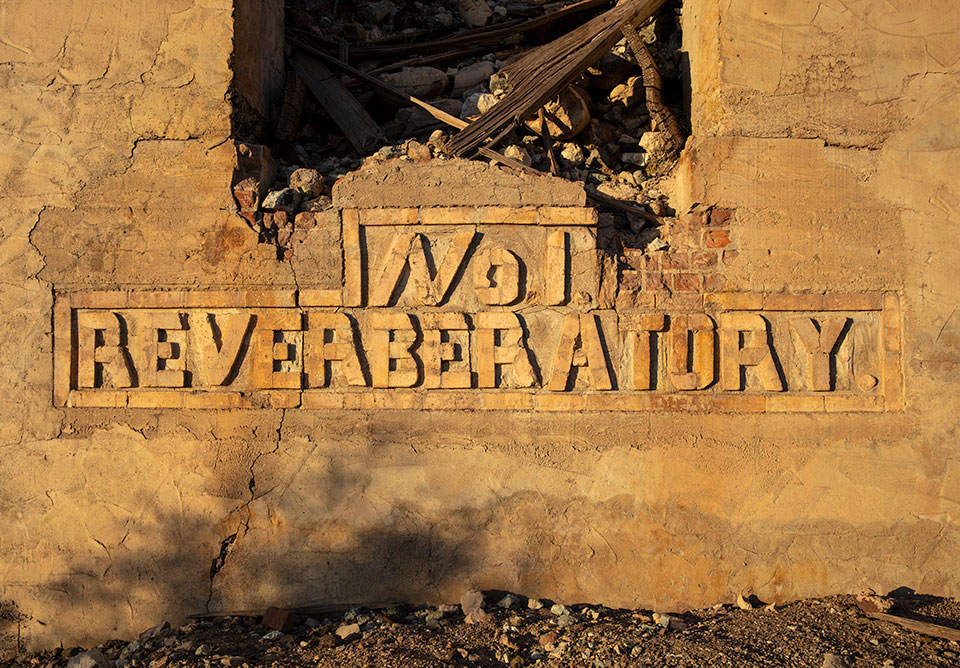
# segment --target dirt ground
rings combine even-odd
[[[678,614],[587,605],[561,606],[542,600],[543,607],[532,609],[526,598],[487,592],[481,620],[468,624],[459,605],[434,607],[394,605],[375,610],[360,608],[337,614],[300,615],[287,633],[265,627],[257,617],[224,617],[194,620],[176,629],[162,625],[144,632],[139,640],[117,639],[85,653],[83,648],[68,648],[0,660],[0,667],[29,666],[83,668],[275,667],[414,666],[585,666],[597,668],[626,666],[835,667],[960,667],[960,644],[954,640],[940,640],[868,617],[856,607],[853,595],[804,600],[775,606],[743,609],[733,604]],[[895,614],[960,630],[960,600],[906,593],[896,597]]]

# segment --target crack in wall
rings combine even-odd
[[[288,408],[281,409],[280,417],[276,431],[276,439],[273,449],[267,452],[261,451],[253,459],[249,467],[250,477],[248,483],[250,498],[229,514],[240,514],[241,518],[235,531],[221,540],[218,554],[212,559],[209,574],[208,592],[204,607],[205,611],[209,613],[214,591],[216,577],[225,568],[227,560],[237,541],[249,532],[251,516],[249,505],[272,490],[268,490],[258,496],[255,469],[257,464],[262,457],[276,453],[279,449],[282,438],[282,431]]]

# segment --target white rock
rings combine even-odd
[[[512,608],[516,604],[517,598],[511,594],[506,594],[497,604],[498,607],[506,609]]]
[[[493,12],[487,4],[485,0],[458,0],[458,7],[461,15],[465,23],[468,27],[479,27],[485,25]]]
[[[463,103],[460,113],[460,118],[465,120],[473,118],[480,114],[479,107],[479,100],[483,93],[474,93],[466,98]]]
[[[113,663],[103,654],[97,650],[89,650],[76,655],[69,660],[67,664],[67,668],[113,668]]]
[[[464,91],[480,84],[486,84],[490,78],[495,72],[495,66],[491,61],[481,60],[477,62],[458,70],[454,78],[454,93]]]
[[[341,639],[346,639],[352,636],[360,633],[360,628],[358,624],[354,623],[342,625],[336,629],[335,634]]]
[[[741,609],[746,610],[752,610],[754,606],[750,602],[744,598],[742,594],[738,594],[736,602],[737,606]]]
[[[543,609],[543,603],[538,599],[532,598],[528,599],[527,608],[534,610]]]
[[[525,148],[514,145],[509,145],[504,151],[504,156],[517,160],[525,165],[531,166],[532,162],[532,159],[529,153]],[[530,608],[533,609],[537,609],[543,605],[537,600],[538,608]],[[536,599],[530,599],[530,602],[536,601]]]
[[[481,114],[484,113],[496,105],[499,101],[494,94],[486,93],[482,93],[479,98],[477,104],[478,109]]]
[[[447,75],[439,69],[431,67],[416,67],[412,68],[405,68],[400,72],[383,74],[378,78],[412,96],[424,99],[434,97],[442,92],[448,83]]]
[[[569,614],[569,609],[565,606],[561,604],[557,603],[552,606],[550,610],[552,614],[556,616],[560,616],[565,614]]]
[[[561,161],[570,166],[574,166],[574,167],[582,165],[586,159],[586,154],[581,146],[575,143],[565,143],[560,153]]]
[[[304,197],[313,198],[318,196],[322,193],[323,179],[322,175],[315,169],[304,168],[300,168],[293,171],[290,176],[288,181],[289,187],[300,192]]]

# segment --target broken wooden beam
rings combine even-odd
[[[365,109],[325,64],[314,58],[309,58],[299,52],[294,52],[289,59],[291,65],[324,109],[344,133],[354,148],[362,155],[372,148],[381,137],[381,131],[379,126]]]
[[[956,629],[914,619],[886,613],[874,612],[866,612],[865,614],[870,618],[895,624],[913,631],[929,636],[960,642],[960,629]]]
[[[662,78],[650,52],[631,23],[627,23],[622,26],[621,30],[634,56],[635,61],[641,70],[647,110],[654,122],[654,130],[667,132],[671,140],[672,145],[671,150],[677,153],[684,145],[684,135],[676,117],[663,101],[662,88]]]
[[[448,148],[453,155],[466,156],[476,151],[490,137],[501,133],[505,127],[513,127],[531,116],[569,85],[614,45],[622,36],[621,27],[629,22],[646,20],[664,4],[665,0],[630,0],[619,5],[554,41],[534,49],[500,71],[506,75],[511,89],[499,103],[481,115],[466,128],[455,135],[448,143]]]

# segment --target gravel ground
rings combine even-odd
[[[488,595],[479,621],[467,623],[459,605],[434,607],[398,605],[376,610],[354,609],[342,614],[299,616],[287,634],[265,627],[257,617],[226,617],[194,620],[178,628],[154,627],[136,640],[113,640],[85,653],[84,648],[70,648],[0,660],[0,667],[29,666],[83,668],[270,667],[420,666],[581,666],[593,668],[629,666],[814,667],[960,667],[960,643],[934,638],[867,617],[856,607],[853,595],[803,600],[776,606],[742,609],[734,604],[676,614],[588,605],[560,606],[544,600],[540,609],[531,609],[526,598],[514,597],[511,607],[502,607],[500,594]],[[960,600],[910,594],[896,598],[895,614],[960,630]]]

